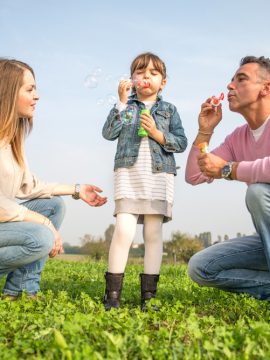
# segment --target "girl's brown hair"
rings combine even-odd
[[[150,52],[146,52],[139,55],[134,59],[131,65],[130,69],[131,77],[135,71],[139,69],[145,69],[151,61],[151,59],[155,69],[162,75],[163,79],[166,79],[167,74],[166,73],[166,67],[163,61],[156,55]]]
[[[34,77],[34,71],[30,66],[23,62],[13,59],[0,58],[0,140],[10,144],[15,158],[20,167],[24,167],[24,162],[23,145],[25,136],[28,135],[32,128],[33,123],[32,118],[21,118],[18,116],[17,101],[19,91],[23,83],[24,70],[29,70]]]

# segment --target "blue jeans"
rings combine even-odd
[[[189,261],[188,270],[189,276],[196,282],[201,285],[219,288],[226,291],[241,293],[246,293],[258,299],[262,299],[270,301],[270,200],[270,184],[259,183],[248,186],[246,196],[246,204],[252,218],[257,234],[229,240],[212,246],[195,254]]]
[[[10,295],[16,296],[20,294],[24,291],[32,295],[36,294],[39,290],[39,285],[41,273],[47,259],[49,253],[53,246],[54,238],[52,231],[47,226],[31,222],[23,222],[10,222],[0,223],[0,277],[8,273],[3,292]],[[61,197],[54,197],[50,199],[35,199],[21,203],[26,207],[31,210],[39,213],[49,218],[54,225],[58,230],[65,215],[65,208],[64,203]]]

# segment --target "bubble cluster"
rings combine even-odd
[[[97,87],[99,83],[99,79],[102,75],[103,72],[101,68],[99,67],[95,67],[90,74],[86,76],[85,81],[84,79],[84,84],[86,88],[95,88]]]
[[[84,84],[86,88],[96,88],[98,85],[98,81],[94,75],[91,74],[87,76],[84,81]]]
[[[125,110],[123,110],[120,114],[120,119],[124,124],[129,125],[131,124],[134,118],[135,106],[133,105],[128,105]]]
[[[117,97],[113,94],[108,91],[113,91],[117,89],[120,81],[125,80],[130,80],[131,86],[140,89],[151,87],[149,81],[142,79],[130,79],[130,76],[126,73],[116,77],[110,74],[104,74],[104,73],[101,67],[95,67],[91,72],[91,73],[86,76],[84,80],[84,86],[89,89],[94,89],[98,87],[104,87],[105,84],[107,95],[101,97],[96,100],[96,104],[99,106],[108,105],[114,105],[117,101]],[[128,121],[129,116],[128,114],[124,121]]]

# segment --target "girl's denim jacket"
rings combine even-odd
[[[164,172],[176,174],[176,166],[173,153],[183,152],[187,146],[187,139],[185,135],[181,120],[176,108],[173,104],[166,102],[159,96],[156,102],[151,109],[151,114],[154,119],[157,128],[164,134],[165,144],[161,145],[149,136],[149,140],[152,162],[152,173]],[[114,164],[114,170],[123,167],[131,167],[136,162],[138,155],[141,139],[138,135],[138,130],[140,123],[140,113],[141,109],[145,108],[144,104],[137,100],[136,94],[130,96],[127,104],[127,108],[120,113],[115,107],[111,110],[103,127],[102,134],[105,139],[112,140],[118,139],[117,149]],[[131,111],[132,117],[131,121],[124,121],[125,112]]]

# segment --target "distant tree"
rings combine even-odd
[[[115,225],[111,224],[110,224],[107,229],[106,229],[104,233],[105,241],[110,243],[111,242],[115,227]]]
[[[224,236],[224,241],[229,240],[229,237],[226,233]]]
[[[109,245],[109,243],[105,241],[101,238],[96,239],[95,237],[89,234],[85,234],[83,238],[81,238],[82,245],[81,250],[81,254],[86,254],[90,256],[96,260],[99,260],[104,259],[108,257]]]
[[[174,261],[174,262],[179,261],[188,262],[192,255],[193,255],[197,252],[203,249],[203,246],[201,241],[197,238],[198,239],[191,237],[192,236],[180,232],[179,231],[172,233],[172,235],[171,240],[164,243],[164,250],[169,255],[167,256],[173,257]]]
[[[66,254],[79,254],[81,253],[81,249],[80,246],[73,246],[68,243],[68,242],[64,242],[66,243],[63,243],[63,247],[65,255]]]
[[[200,233],[198,237],[201,241],[203,245],[204,248],[211,246],[212,242],[212,236],[211,232],[202,232],[204,233]]]

